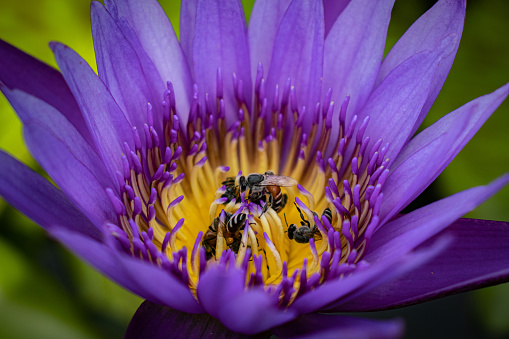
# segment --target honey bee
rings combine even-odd
[[[281,187],[289,187],[297,185],[298,182],[293,178],[286,176],[279,176],[270,171],[268,171],[263,174],[253,173],[246,176],[239,176],[239,184],[235,186],[235,178],[231,177],[227,178],[223,183],[226,187],[226,192],[221,196],[227,198],[228,202],[234,199],[238,202],[240,199],[240,194],[247,191],[249,193],[248,198],[250,202],[258,203],[261,201],[267,202],[267,196],[271,208],[277,212],[280,212],[285,206],[287,202],[287,195],[282,193]]]
[[[309,243],[311,238],[321,238],[320,232],[316,224],[312,228],[310,222],[306,220],[302,212],[299,208],[296,203],[294,203],[299,213],[302,220],[300,228],[295,224],[291,224],[289,227],[285,217],[285,221],[288,227],[288,235],[289,239],[294,240],[299,243]],[[329,207],[323,211],[322,216],[324,216],[332,223],[332,213]],[[317,214],[313,212],[314,216]]]
[[[221,229],[227,245],[236,255],[240,248],[242,236],[241,230],[244,230],[247,214],[241,213],[234,215],[225,211],[224,210],[225,215],[224,222],[221,221],[219,216],[215,218],[205,234],[202,241],[202,245],[206,252],[206,259],[209,260],[216,254],[217,234],[220,227]]]
[[[329,223],[332,223],[333,217],[331,209],[327,207],[324,211],[323,210],[322,216],[324,216],[328,219]]]

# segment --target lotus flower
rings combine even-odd
[[[48,233],[117,283],[146,299],[128,329],[127,337],[179,335],[183,336],[248,334],[315,337],[393,337],[402,334],[401,322],[358,319],[330,313],[380,310],[408,305],[508,280],[508,223],[460,218],[509,183],[507,174],[484,186],[472,188],[403,215],[401,211],[435,179],[508,95],[509,85],[465,104],[414,136],[443,85],[458,48],[465,14],[465,1],[440,0],[410,27],[384,59],[383,53],[393,0],[360,0],[342,1],[300,0],[286,1],[260,0],[255,3],[248,28],[239,0],[191,0],[182,2],[179,42],[166,15],[155,0],[107,0],[104,5],[92,1],[91,14],[98,75],[75,52],[60,43],[51,43],[60,73],[5,43],[0,43],[0,88],[21,118],[28,147],[58,188],[5,153],[0,153],[0,193],[7,201],[45,228]]]

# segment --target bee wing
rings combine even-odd
[[[295,186],[298,184],[297,180],[287,176],[277,176],[273,175],[275,176],[266,176],[264,180],[257,185],[264,186],[275,186],[288,187]]]

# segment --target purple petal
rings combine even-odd
[[[440,43],[442,39],[451,34],[456,34],[459,40],[461,37],[464,23],[466,2],[465,0],[440,0],[429,10],[416,21],[405,33],[394,46],[385,58],[380,69],[377,81],[377,85],[398,65],[406,59],[419,52],[425,50],[434,50]],[[426,101],[422,108],[419,116],[410,134],[413,135],[424,119],[439,93],[446,79],[455,57],[459,44],[457,44],[451,54],[442,59],[435,75]]]
[[[193,43],[195,35],[196,17],[197,6],[199,0],[182,0],[181,2],[179,26],[180,43],[184,54],[187,60],[190,70],[191,74],[194,75],[193,60]]]
[[[346,7],[350,2],[352,0],[323,0],[324,12],[324,16],[325,26],[324,24],[325,32],[325,38],[328,35],[333,25],[337,19]]]
[[[507,264],[507,259],[509,255],[509,223],[492,221],[467,219],[460,219],[450,226],[445,232],[453,236],[453,241],[446,251],[420,268],[392,282],[383,285],[378,288],[343,305],[344,311],[371,311],[403,306],[418,303],[448,295],[509,281],[509,268]]]
[[[116,183],[116,177],[115,172],[122,169],[121,155],[124,151],[123,142],[127,142],[131,149],[134,149],[134,145],[131,126],[105,86],[83,59],[68,47],[58,43],[51,43],[50,45],[55,54],[56,60],[66,80],[81,109],[87,125],[101,157],[108,170],[111,180]]]
[[[152,264],[119,253],[114,249],[105,244],[92,240],[74,232],[70,232],[59,228],[51,230],[51,234],[72,251],[108,277],[132,292],[144,298],[156,303],[166,305],[185,312],[196,313],[202,313],[203,310],[191,293],[188,287],[167,272]]]
[[[449,242],[448,239],[440,239],[431,246],[427,248],[404,255],[396,256],[398,255],[391,256],[382,261],[370,262],[368,267],[361,270],[354,271],[352,274],[337,280],[328,282],[298,298],[289,308],[295,310],[300,314],[326,310],[334,311],[341,307],[341,304],[366,292],[382,284],[395,279],[420,266],[433,258],[443,251]]]
[[[248,334],[253,334],[261,332],[289,321],[295,317],[296,313],[289,311],[283,312],[274,304],[273,300],[267,293],[262,290],[253,290],[245,291],[245,272],[230,266],[227,271],[222,267],[215,267],[207,271],[201,276],[197,291],[198,297],[205,310],[210,314],[221,321],[226,327],[233,331]],[[241,315],[233,318],[232,314]]]
[[[191,314],[178,311],[170,308],[145,301],[141,305],[136,312],[128,327],[124,338],[127,339],[143,338],[143,337],[156,339],[163,338],[202,338],[211,336],[221,339],[238,339],[243,338],[258,339],[267,338],[271,335],[265,332],[255,336],[247,336],[232,332],[226,328],[219,321],[207,314]]]
[[[147,120],[147,103],[150,103],[161,112],[155,121],[162,121],[162,113],[158,98],[151,92],[141,63],[135,51],[129,42],[124,36],[115,22],[106,10],[104,6],[98,2],[92,2],[91,9],[92,30],[99,77],[100,77],[121,109],[125,114],[131,125],[141,131]],[[164,84],[160,78],[160,98],[164,90]],[[162,133],[161,127],[157,132]],[[146,141],[142,137],[142,144]]]
[[[274,300],[264,290],[249,290],[229,300],[221,306],[219,318],[227,327],[234,331],[251,335],[264,331],[287,322],[295,318],[298,315],[290,310],[283,310],[274,304]],[[240,315],[237,317],[232,318],[232,314]]]
[[[173,28],[166,14],[157,1],[153,0],[133,0],[123,1],[113,0],[116,6],[119,18],[124,17],[135,32],[141,46],[153,63],[163,81],[171,81],[179,99],[176,103],[179,115],[183,120],[183,124],[187,123],[187,114],[189,113],[190,101],[190,96],[192,92],[192,80],[188,64]],[[110,5],[108,0],[106,4],[109,11]],[[140,51],[136,52],[140,55]]]
[[[394,0],[352,0],[343,11],[332,27],[325,41],[324,56],[324,72],[322,91],[324,95],[331,87],[333,91],[333,101],[341,103],[347,95],[351,95],[348,109],[347,122],[359,108],[363,106],[372,90],[382,60],[388,26],[390,19],[390,15]],[[334,126],[332,130],[338,130]]]
[[[288,8],[281,22],[274,44],[274,48],[271,59],[271,63],[267,79],[267,99],[270,104],[275,87],[277,83],[281,93],[289,77],[296,91],[299,108],[304,105],[311,113],[320,99],[323,69],[324,27],[323,16],[323,5],[321,0],[306,1],[302,0],[294,0]],[[307,114],[306,121],[312,121],[312,114]]]
[[[46,129],[60,140],[65,146],[94,176],[101,184],[103,188],[111,187],[112,185],[107,174],[106,168],[97,154],[90,145],[62,113],[58,111],[47,103],[37,98],[19,90],[10,90],[0,85],[5,95],[22,120],[24,124],[36,124]]]
[[[423,191],[443,170],[452,160],[479,129],[494,111],[509,94],[509,83],[493,93],[483,96],[472,101],[447,115],[412,139],[402,150],[392,165],[391,172],[384,186],[384,200],[381,213],[383,223],[400,211]]]
[[[366,116],[370,116],[370,121],[364,135],[370,135],[372,146],[378,139],[383,139],[384,143],[390,143],[390,148],[385,156],[393,161],[408,138],[415,122],[418,118],[423,105],[425,101],[440,60],[451,52],[458,42],[455,36],[449,36],[442,41],[441,46],[432,52],[426,51],[418,53],[406,60],[393,70],[373,92],[359,115],[360,121]]]
[[[47,230],[56,224],[61,225],[75,232],[78,232],[88,237],[96,239],[100,239],[101,235],[96,226],[72,205],[63,193],[45,179],[30,169],[26,166],[2,151],[0,151],[0,195],[9,203]]]
[[[251,65],[251,74],[254,76],[257,72],[258,64],[262,63],[265,71],[269,71],[275,38],[280,26],[281,21],[291,1],[291,0],[276,1],[270,0],[260,0],[255,2],[251,15],[248,29]]]
[[[63,142],[55,135],[43,127],[36,124],[28,123],[24,128],[26,143],[37,161],[45,170],[55,182],[92,222],[98,225],[102,225],[106,222],[116,222],[117,218],[112,205],[104,189],[91,171],[74,155],[69,150]]]
[[[475,208],[502,188],[509,182],[509,173],[495,180],[488,185],[475,187],[456,194],[421,208],[387,223],[374,233],[372,238],[370,247],[364,258],[367,262],[374,262],[383,261],[395,256],[405,255],[429,239],[442,231],[454,222],[454,221]]]
[[[291,322],[274,329],[272,332],[280,338],[304,338],[308,339],[315,338],[327,338],[350,339],[364,338],[383,339],[398,338],[402,336],[404,331],[404,322],[398,319],[392,320],[375,320],[349,317],[341,315],[332,315],[315,313],[303,315]]]
[[[75,99],[69,89],[62,76],[58,71],[14,47],[0,39],[0,83],[2,83],[10,89],[19,89],[45,102],[54,107],[64,115],[90,144],[93,144],[91,137]]]
[[[193,44],[193,64],[195,79],[202,97],[205,93],[209,93],[212,97],[216,97],[217,73],[217,67],[221,68],[223,80],[223,87],[226,109],[226,119],[230,121],[236,120],[238,116],[237,105],[235,99],[232,76],[236,74],[238,80],[243,82],[243,96],[247,102],[247,107],[251,107],[252,88],[250,67],[249,50],[244,13],[240,1],[234,0],[200,0],[197,5],[195,34]]]

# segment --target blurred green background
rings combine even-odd
[[[121,337],[130,319],[142,300],[117,286],[77,259],[56,243],[46,237],[42,229],[0,200],[0,338],[108,338]],[[493,91],[509,81],[509,2],[504,0],[469,0],[467,8],[467,16],[461,44],[454,64],[442,91],[425,122],[428,126],[445,114],[479,96]],[[0,38],[56,67],[48,42],[54,40],[64,42],[85,58],[91,65],[95,63],[90,29],[89,0],[1,0],[0,5]],[[401,316],[407,320],[407,338],[448,338],[452,337],[473,338],[504,338],[509,336],[509,283],[391,312],[381,312],[384,317]],[[414,208],[473,186],[485,184],[509,170],[509,102],[505,102],[439,178],[412,207]],[[35,170],[40,171],[23,144],[21,125],[6,100],[0,96],[0,146]],[[398,38],[434,1],[401,1],[396,1],[389,30],[388,49]],[[509,221],[509,187],[505,189],[474,211],[467,217]],[[179,2],[161,0],[162,4],[174,25],[178,28]],[[253,1],[244,1],[245,6],[249,11]]]

